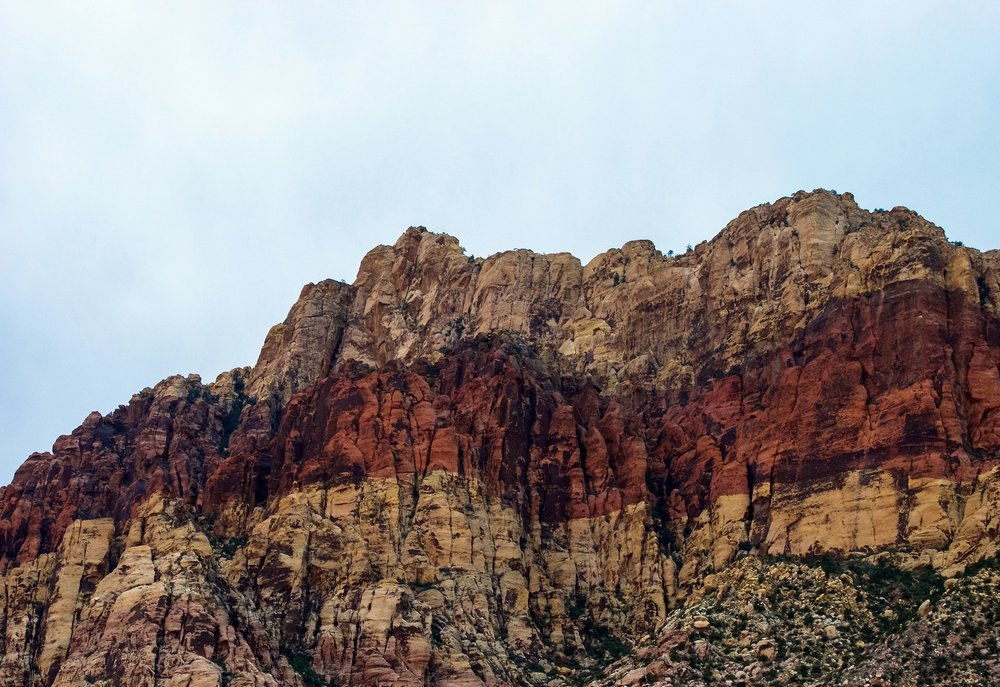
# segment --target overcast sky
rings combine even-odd
[[[362,254],[377,243],[391,243],[410,224],[455,234],[475,256],[515,247],[572,252],[584,260],[633,238],[650,238],[664,251],[709,238],[742,210],[807,188],[851,190],[865,208],[907,205],[945,228],[950,237],[983,249],[1000,247],[1000,2],[828,2],[829,9],[806,9],[803,2],[289,3],[31,3],[0,0],[0,484],[32,451],[46,450],[94,409],[106,413],[169,374],[197,372],[208,382],[222,370],[253,363],[268,327],[282,319],[304,283],[330,277],[352,281]]]

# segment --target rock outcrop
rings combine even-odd
[[[997,556],[1000,515],[1000,250],[983,253],[951,243],[941,230],[905,208],[867,213],[849,196],[816,190],[745,211],[715,238],[679,256],[663,255],[648,241],[633,241],[582,264],[570,254],[542,255],[520,250],[474,260],[450,237],[415,228],[365,257],[353,286],[330,280],[306,286],[284,323],[271,328],[255,367],[232,370],[206,385],[197,376],[168,378],[105,417],[96,412],[48,453],[31,455],[0,495],[0,684],[221,686],[611,684],[820,679],[871,674],[870,641],[941,619],[931,607],[921,616],[907,586],[890,600],[856,580],[829,577],[830,561],[890,565],[904,583],[960,575],[968,565]],[[780,581],[794,579],[815,606],[809,625],[781,620]],[[756,599],[771,599],[742,636],[720,635],[719,619],[737,617]],[[800,634],[823,658],[787,657]]]

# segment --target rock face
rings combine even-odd
[[[718,679],[802,681],[871,675],[876,660],[865,648],[875,636],[903,636],[941,618],[932,600],[919,615],[916,583],[938,575],[954,578],[970,564],[997,556],[1000,521],[1000,251],[980,252],[950,243],[941,230],[908,210],[864,212],[850,196],[816,190],[744,212],[713,239],[680,256],[661,255],[649,241],[633,241],[583,265],[571,255],[512,251],[481,259],[466,258],[456,239],[414,228],[365,257],[353,286],[330,281],[306,286],[286,319],[268,334],[256,366],[229,371],[207,386],[197,376],[168,378],[105,417],[95,412],[48,453],[31,455],[0,495],[0,685],[230,686],[591,684],[701,684]],[[861,583],[855,568],[830,578],[830,565],[889,565],[901,590],[891,600]],[[788,623],[779,580],[795,580],[815,606],[815,621]],[[790,635],[823,647],[821,661],[789,656]],[[722,618],[745,618],[756,603],[759,620],[734,639]]]

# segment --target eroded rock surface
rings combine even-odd
[[[871,674],[857,634],[908,632],[875,612],[917,618],[909,604],[854,597],[855,586],[799,561],[890,560],[894,569],[952,577],[997,553],[1000,504],[1000,251],[983,253],[947,242],[943,232],[907,209],[866,213],[849,196],[817,190],[743,212],[715,238],[680,256],[661,255],[649,241],[634,241],[582,264],[571,255],[511,251],[480,260],[465,256],[456,239],[417,228],[368,254],[353,285],[330,281],[306,286],[284,323],[271,328],[255,367],[233,370],[207,386],[197,376],[168,378],[105,417],[95,412],[48,453],[31,455],[0,495],[0,684],[232,686],[588,684],[592,682],[694,684],[691,680],[802,680]],[[825,646],[822,661],[787,660],[788,642],[771,619],[728,645],[717,624],[753,602],[751,582],[764,573],[802,584],[821,611],[802,636]],[[855,628],[837,613],[854,607]]]

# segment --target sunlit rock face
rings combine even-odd
[[[204,384],[197,376],[168,378],[105,417],[95,412],[48,453],[31,455],[0,495],[0,685],[228,686],[600,684],[710,684],[715,679],[832,680],[877,670],[873,654],[833,652],[837,660],[777,665],[797,650],[777,633],[766,577],[791,581],[823,611],[822,640],[859,648],[852,631],[904,633],[943,616],[932,608],[919,616],[902,591],[884,608],[859,567],[839,576],[830,566],[849,560],[900,572],[894,581],[958,578],[969,565],[996,556],[1000,523],[1000,256],[951,244],[939,229],[905,208],[868,213],[849,196],[816,190],[745,211],[711,241],[678,256],[660,254],[650,241],[633,241],[583,264],[571,255],[510,251],[483,259],[466,256],[456,239],[417,228],[367,254],[353,285],[330,281],[307,285],[285,321],[269,332],[257,363]],[[713,635],[713,617],[745,618],[759,602],[745,634]],[[980,573],[946,592],[977,594],[1000,578]],[[835,612],[850,607],[864,622],[851,630]]]

